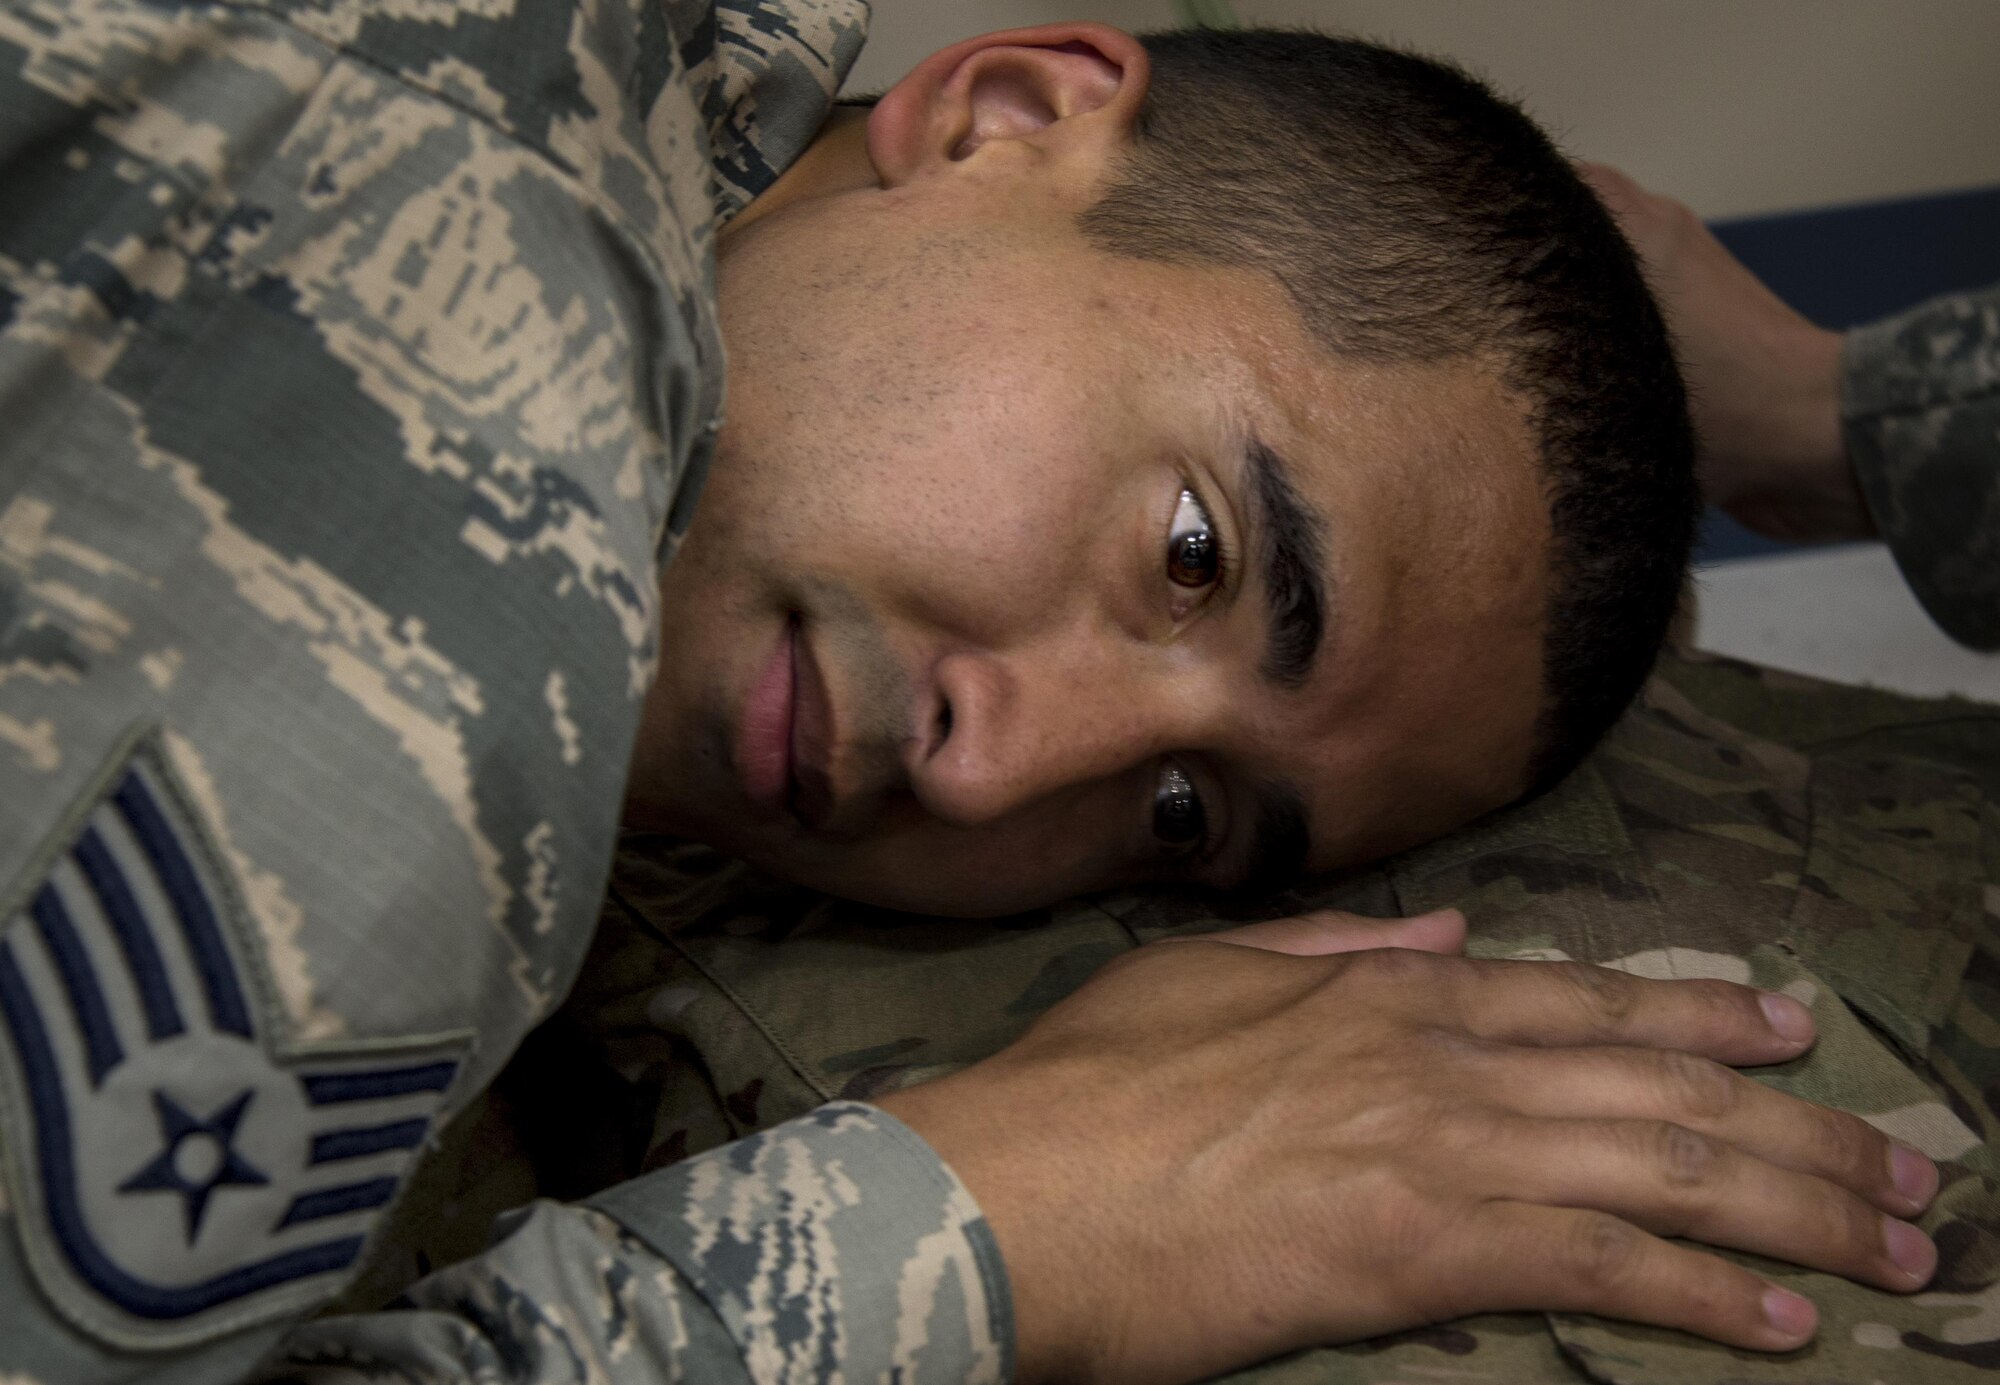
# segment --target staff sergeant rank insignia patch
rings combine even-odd
[[[462,1065],[467,1035],[340,1049],[288,1045],[258,935],[153,735],[122,753],[0,911],[0,1109],[11,1198],[27,1257],[47,1295],[81,1328],[127,1349],[179,1347],[325,1301],[357,1268],[373,1224],[390,1206]]]

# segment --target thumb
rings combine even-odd
[[[1398,948],[1456,955],[1464,950],[1467,923],[1464,916],[1456,907],[1400,919],[1375,919],[1328,909],[1254,924],[1204,936],[1205,941],[1223,942],[1298,956],[1314,956],[1384,948]]]

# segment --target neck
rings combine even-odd
[[[771,187],[761,194],[720,231],[718,250],[726,252],[731,240],[764,217],[801,201],[879,187],[880,179],[868,150],[869,108],[836,106],[812,143]]]

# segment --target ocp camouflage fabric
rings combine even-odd
[[[1617,1382],[1622,1385],[1781,1381],[1834,1385],[1951,1385],[2000,1370],[2000,1194],[1994,1150],[2000,1047],[2000,708],[1842,688],[1705,657],[1669,656],[1638,707],[1580,772],[1547,797],[1394,860],[1272,897],[1226,903],[1160,893],[1123,893],[990,923],[896,916],[821,898],[675,843],[627,839],[597,946],[562,1022],[588,1035],[626,1085],[623,1119],[596,1135],[645,1165],[668,1164],[833,1100],[861,1100],[951,1071],[999,1050],[1106,961],[1148,941],[1326,905],[1384,916],[1458,904],[1470,915],[1475,956],[1586,959],[1654,977],[1718,977],[1784,991],[1812,1006],[1822,1038],[1808,1058],[1757,1075],[1777,1088],[1858,1113],[1942,1162],[1944,1189],[1924,1225],[1940,1243],[1940,1271],[1930,1291],[1906,1299],[1750,1256],[1756,1270],[1817,1300],[1823,1323],[1815,1345],[1785,1358],[1735,1352],[1680,1335],[1569,1315],[1488,1316],[1273,1362],[1238,1377],[1259,1382]]]
[[[1938,624],[1957,640],[1980,650],[2000,649],[2000,286],[1977,293],[1944,297],[1850,334],[1844,349],[1843,408],[1846,444],[1871,512],[1915,593]]]
[[[656,663],[657,571],[687,524],[720,419],[724,367],[712,285],[715,232],[807,147],[865,35],[864,0],[9,0],[0,6],[0,1134],[0,1381],[241,1379],[303,1312],[375,1282],[437,1122],[465,1110],[570,985],[597,917],[637,715]],[[820,1379],[881,1360],[916,1380],[964,1380],[1004,1369],[975,1208],[919,1142],[877,1113],[822,1115],[609,1203],[650,1231],[627,1231],[603,1210],[539,1208],[489,1258],[419,1291],[425,1309],[333,1324],[294,1344],[288,1373],[454,1379],[729,1379]],[[726,1203],[734,1252],[670,1237],[662,1216],[713,1229]],[[875,1332],[863,1287],[900,1304],[899,1336]]]

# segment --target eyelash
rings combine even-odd
[[[1208,536],[1213,551],[1214,577],[1200,586],[1176,582],[1182,590],[1198,593],[1202,601],[1226,588],[1232,570],[1228,546],[1209,506],[1191,484],[1184,483],[1176,500],[1174,515],[1170,521],[1167,545],[1167,564],[1170,570],[1175,560],[1175,550],[1182,508],[1189,504],[1198,513],[1202,532]],[[1192,602],[1187,609],[1193,610]]]
[[[1174,866],[1176,875],[1183,879],[1198,876],[1217,853],[1220,839],[1208,810],[1208,800],[1190,774],[1178,763],[1169,759],[1157,771],[1153,799],[1153,833],[1161,849],[1159,854]],[[1198,816],[1198,837],[1191,842],[1176,843],[1160,833],[1159,807],[1174,788],[1175,778],[1184,784]]]

